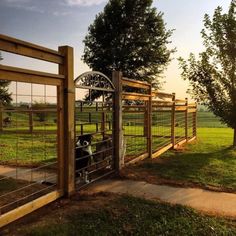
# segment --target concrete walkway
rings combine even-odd
[[[140,197],[152,200],[159,200],[173,204],[179,204],[191,207],[201,211],[218,215],[230,217],[236,217],[236,194],[219,192],[214,192],[201,189],[193,188],[180,188],[161,185],[157,185],[151,184],[144,182],[140,182],[128,180],[123,181],[115,180],[107,180],[96,183],[89,188],[92,192],[108,192],[122,194],[128,194],[133,196]]]
[[[13,167],[5,165],[0,165],[0,176],[8,177],[11,178],[21,180],[36,182],[48,181],[52,183],[56,183],[57,179],[57,176],[55,171],[52,171],[46,170],[42,168],[36,168],[18,167]]]

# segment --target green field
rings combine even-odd
[[[215,117],[213,113],[209,112],[203,112],[201,111],[197,113],[197,126],[199,127],[203,127],[207,128],[205,127],[214,128],[226,128],[227,126],[221,122],[219,118]]]

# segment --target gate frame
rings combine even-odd
[[[122,141],[121,137],[122,129],[122,124],[120,118],[119,102],[121,94],[120,85],[116,83],[119,81],[116,76],[120,77],[120,72],[114,71],[112,75],[112,81],[104,74],[98,71],[87,71],[78,76],[74,81],[74,86],[75,94],[76,96],[76,88],[80,89],[84,89],[98,91],[107,92],[112,94],[112,128],[113,126],[112,133],[112,139],[113,145],[112,158],[114,162],[114,169],[104,175],[97,178],[91,182],[79,188],[78,190],[85,187],[102,178],[113,173],[119,173],[121,167],[121,153],[120,149]],[[93,77],[94,76],[98,76],[98,80],[91,81],[91,84],[86,84],[86,81],[90,79],[89,76]],[[107,85],[103,88],[104,87],[99,87],[99,77],[101,77]],[[80,81],[86,85],[80,84],[76,84]],[[77,123],[74,118],[74,128]],[[75,137],[76,139],[76,127],[74,130]],[[74,103],[75,105],[76,100],[75,98]],[[75,118],[75,110],[74,112],[74,116]],[[83,80],[84,77],[86,80]],[[85,77],[88,76],[88,78]]]

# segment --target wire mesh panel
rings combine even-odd
[[[172,130],[174,116],[173,118],[173,114],[174,110],[173,104],[174,105],[175,94],[170,94],[162,92],[156,91],[152,91],[153,100],[152,101],[152,156],[153,158],[157,157],[167,150],[172,147],[172,138],[174,128]]]
[[[175,142],[176,144],[180,142],[185,139],[185,111],[176,111],[175,114]]]
[[[171,108],[165,107],[167,108],[161,107],[157,106],[159,105],[154,105],[152,111],[152,149],[153,153],[157,151],[170,144],[171,144],[171,119],[172,113]]]
[[[125,162],[128,162],[143,154],[147,153],[147,127],[146,112],[146,108],[145,103],[137,105],[125,105],[124,101],[122,118],[123,122],[123,129],[125,148]]]
[[[76,184],[78,189],[98,179],[110,174],[114,171],[114,161],[113,154],[114,150],[113,135],[113,121],[114,117],[113,112],[113,99],[114,87],[110,80],[104,75],[98,72],[91,72],[80,75],[75,81],[76,91],[75,113],[76,147],[75,153],[76,179]]]
[[[135,160],[143,159],[149,156],[150,149],[151,144],[150,140],[151,132],[150,126],[151,114],[151,85],[145,82],[127,79],[128,78],[122,78],[122,104],[122,119],[124,146],[124,163],[132,163],[137,161]]]
[[[0,215],[6,212],[24,204],[54,190],[58,187],[57,174],[58,155],[57,146],[58,141],[57,134],[58,129],[57,88],[56,86],[43,85],[13,81],[9,81],[8,89],[9,99],[0,95]]]
[[[190,138],[194,137],[195,133],[194,135],[194,127],[195,113],[189,112],[188,115],[188,139],[192,139]]]

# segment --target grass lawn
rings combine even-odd
[[[47,135],[39,134],[0,134],[0,164],[4,164],[21,165],[21,166],[28,165],[39,165],[44,164],[50,162],[56,161],[57,156],[56,141],[57,139],[56,134],[45,134]]]
[[[167,204],[145,200],[128,196],[118,196],[107,194],[101,194],[90,196],[80,196],[69,201],[65,200],[58,201],[45,208],[34,213],[17,223],[4,229],[1,235],[42,236],[50,236],[93,235],[138,235],[142,236],[146,235],[150,236],[163,235],[205,235],[209,236],[214,235],[236,235],[236,222],[232,220],[203,215],[189,208],[176,205],[174,206]]]
[[[187,145],[182,149],[175,151],[169,151],[167,152],[157,159],[150,160],[146,160],[138,164],[138,165],[127,168],[125,172],[130,176],[135,176],[139,178],[145,178],[148,182],[148,176],[150,176],[158,181],[158,179],[174,181],[178,182],[193,183],[200,186],[211,186],[236,192],[236,150],[232,150],[230,147],[233,139],[233,133],[231,129],[227,128],[198,128],[198,139],[196,142]],[[139,177],[136,173],[139,173]]]

